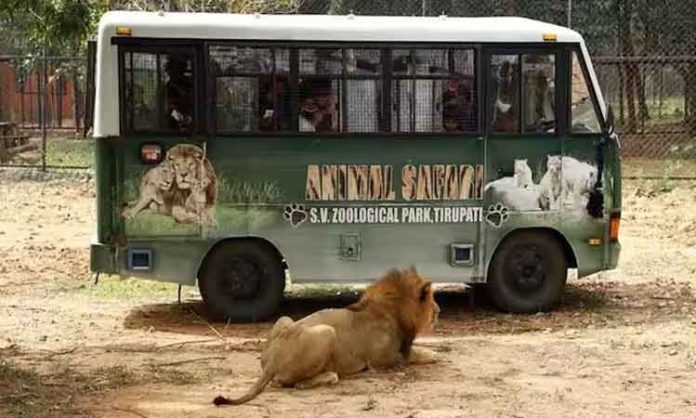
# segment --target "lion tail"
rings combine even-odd
[[[224,405],[239,405],[247,402],[253,399],[259,395],[270,382],[274,377],[274,374],[268,372],[264,372],[264,373],[254,384],[248,391],[247,393],[240,397],[232,399],[227,398],[223,396],[218,396],[213,400],[213,404],[217,406]]]

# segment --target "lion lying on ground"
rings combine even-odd
[[[339,378],[371,368],[387,368],[410,363],[423,364],[435,362],[435,354],[430,351],[411,347],[415,338],[420,332],[432,329],[440,310],[434,299],[431,282],[420,276],[414,267],[407,270],[391,270],[382,278],[367,288],[359,301],[343,309],[324,309],[295,322],[288,317],[282,317],[276,322],[264,347],[261,358],[262,375],[244,396],[233,399],[217,396],[212,403],[216,405],[230,404],[235,405],[245,403],[260,394],[267,384],[273,381],[284,387],[308,388],[320,385],[337,383]]]

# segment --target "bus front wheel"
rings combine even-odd
[[[558,305],[562,299],[567,276],[567,260],[562,247],[557,238],[547,232],[530,230],[518,232],[506,239],[496,251],[489,267],[487,286],[490,295],[497,307],[507,312],[520,313],[530,313],[546,311]]]
[[[283,265],[277,254],[265,245],[250,241],[229,241],[220,244],[208,255],[200,272],[198,283],[200,292],[210,316],[214,319],[229,322],[252,322],[266,319],[274,315],[283,299],[285,283],[285,273]]]

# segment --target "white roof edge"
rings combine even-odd
[[[127,26],[131,28],[133,37],[170,38],[182,37],[189,38],[282,40],[387,42],[392,41],[417,42],[543,42],[542,35],[547,32],[556,34],[558,42],[583,43],[579,33],[564,27],[531,19],[518,17],[425,17],[338,15],[280,15],[148,12],[112,11],[104,14],[99,22],[100,31],[111,32],[115,37],[115,26]]]

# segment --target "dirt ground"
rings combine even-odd
[[[89,244],[94,225],[94,184],[89,178],[22,178],[0,172],[0,416],[201,417],[239,417],[300,416],[304,418],[345,416],[442,417],[544,417],[599,416],[694,417],[696,408],[696,182],[624,182],[623,252],[619,269],[589,278],[569,280],[565,306],[549,314],[519,316],[496,313],[483,296],[473,301],[462,291],[448,291],[437,294],[444,312],[434,333],[416,342],[438,351],[441,361],[436,365],[367,373],[340,382],[337,386],[303,391],[271,388],[243,407],[215,408],[210,402],[218,393],[239,394],[258,377],[259,342],[271,324],[227,325],[207,322],[196,288],[185,289],[183,305],[176,304],[176,285],[105,277],[95,287],[88,272]],[[353,292],[332,288],[293,289],[281,312],[299,317],[322,307],[346,305],[356,297]]]

